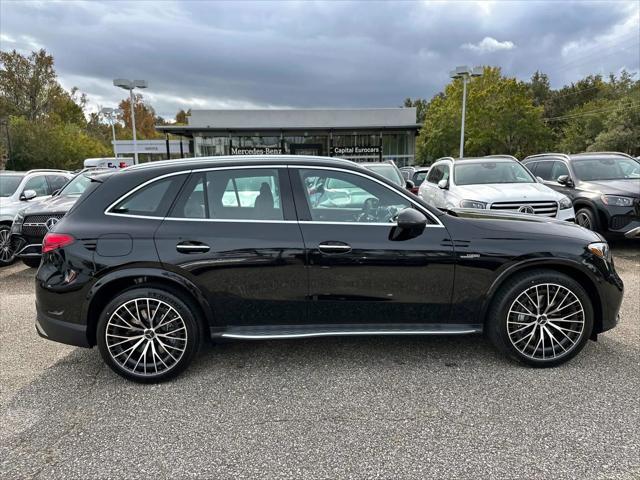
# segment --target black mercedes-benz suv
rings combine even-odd
[[[155,162],[97,176],[74,206],[44,238],[42,262],[36,276],[37,332],[51,340],[86,347],[97,345],[105,362],[120,375],[143,383],[174,377],[188,365],[204,339],[269,339],[339,335],[450,335],[484,333],[508,356],[535,367],[555,366],[577,355],[588,339],[615,326],[624,290],[606,242],[597,234],[574,224],[529,215],[469,210],[439,211],[376,173],[348,161],[318,157],[274,156],[266,157],[221,157]]]
[[[572,200],[576,215],[576,222],[582,226],[611,237],[619,237],[640,238],[640,162],[626,154],[614,152],[594,152],[570,155],[554,153],[546,153],[527,157],[522,161],[536,176],[541,178],[546,185],[567,196]]]
[[[46,234],[66,213],[75,203],[89,184],[92,176],[109,170],[90,168],[81,171],[60,189],[49,198],[19,211],[14,220],[11,227],[11,243],[17,257],[21,259],[23,263],[32,268],[37,268],[40,263],[43,238]]]

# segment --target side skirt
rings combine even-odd
[[[382,335],[461,335],[482,333],[482,324],[366,324],[328,325],[291,325],[229,326],[222,330],[218,327],[212,327],[211,332],[211,338],[228,338],[256,340],[266,339],[306,338],[311,337],[369,335],[373,336]]]

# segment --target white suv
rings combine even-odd
[[[53,193],[63,187],[72,176],[69,172],[61,170],[31,170],[27,172],[0,171],[0,267],[12,263],[15,257],[15,253],[10,238],[10,231],[13,220],[19,210],[25,208],[35,201],[39,201],[48,198]]]
[[[486,209],[516,213],[533,214],[564,220],[574,221],[575,213],[569,198],[551,189],[540,182],[514,157],[502,155],[488,157],[456,159],[449,157],[441,158],[433,164],[425,181],[420,185],[419,196],[427,202],[440,209],[465,208]]]

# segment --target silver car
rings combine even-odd
[[[13,262],[15,254],[10,238],[10,230],[14,218],[19,211],[35,202],[48,198],[56,191],[62,188],[72,177],[72,173],[62,170],[31,170],[26,172],[0,171],[0,268]]]

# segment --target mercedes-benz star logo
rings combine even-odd
[[[535,214],[535,212],[532,206],[526,205],[522,205],[518,210],[519,213],[530,214]]]
[[[53,217],[46,220],[45,225],[46,229],[49,231],[53,228],[58,221],[58,219]]]

